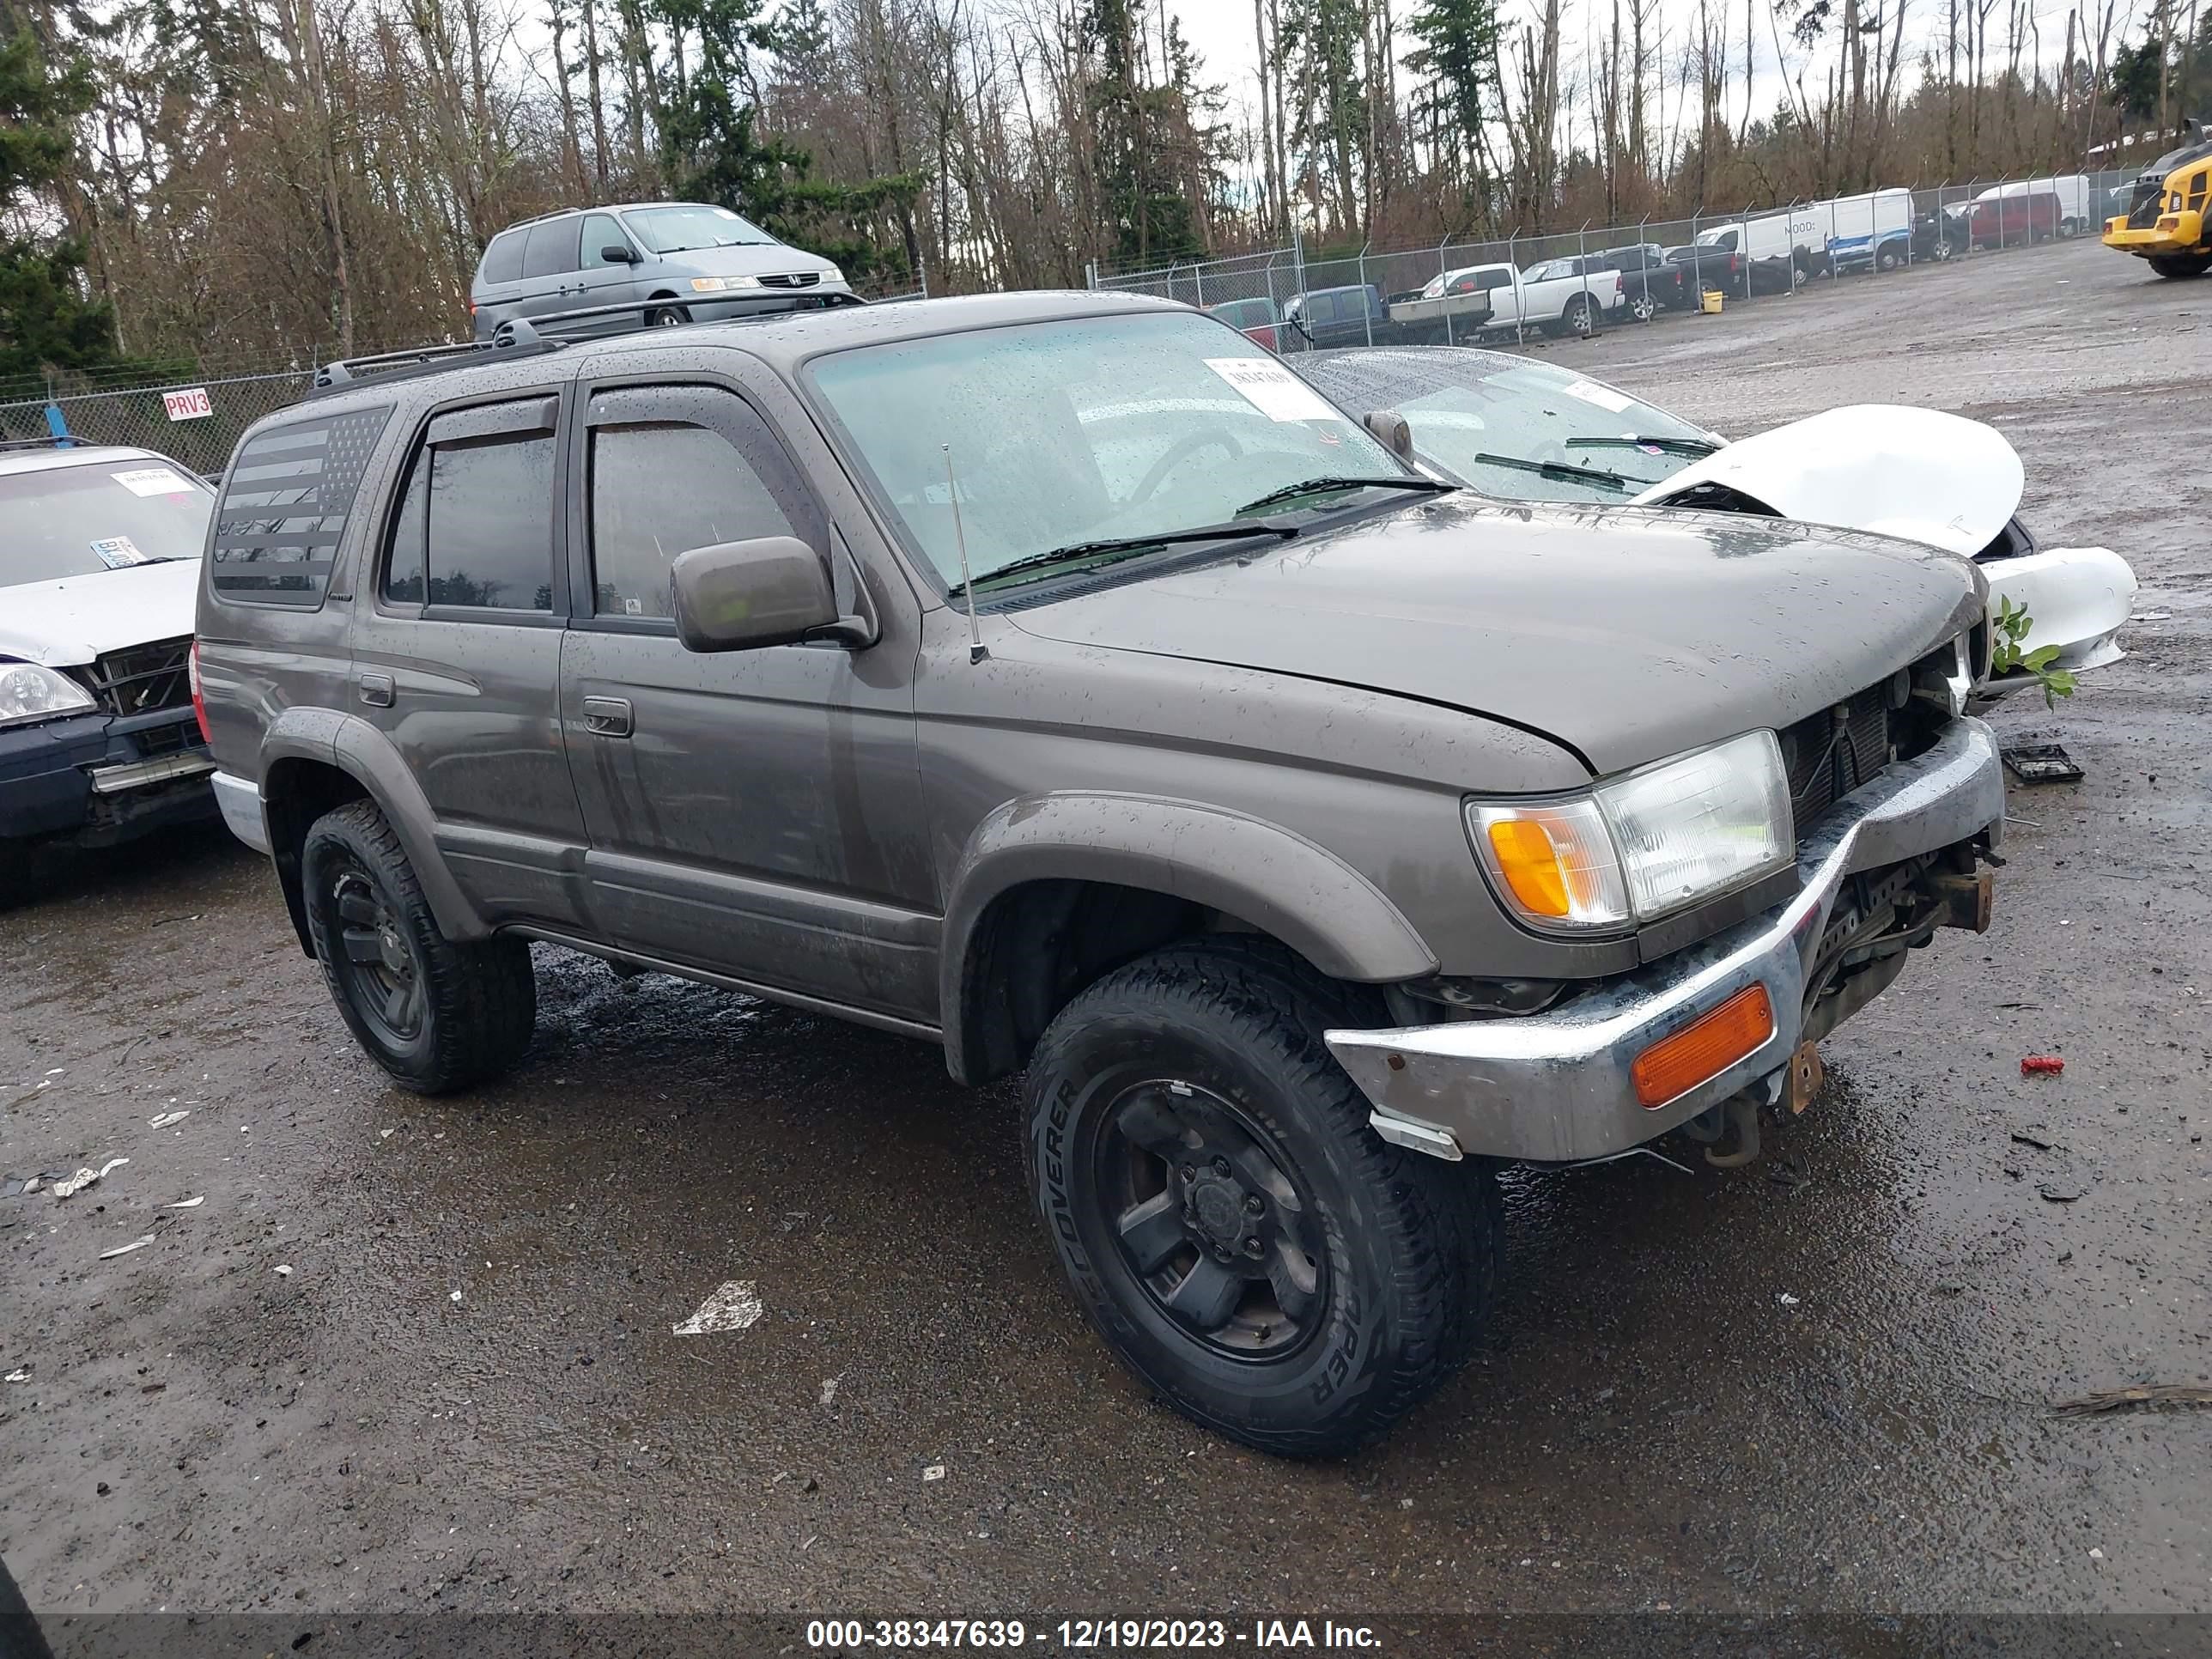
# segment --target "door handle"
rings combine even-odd
[[[633,732],[633,714],[631,703],[626,699],[605,696],[586,696],[582,704],[586,730],[595,735],[615,738],[629,738]]]
[[[365,705],[380,708],[390,708],[394,702],[395,684],[392,675],[379,672],[362,672],[357,680],[359,699]]]

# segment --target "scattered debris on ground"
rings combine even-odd
[[[149,1128],[158,1130],[173,1126],[191,1115],[191,1109],[183,1109],[176,1111],[163,1113],[149,1121]]]
[[[2001,755],[2005,766],[2024,784],[2079,781],[2085,775],[2081,767],[2073,762],[2062,745],[2055,743],[2020,743],[2001,746]]]
[[[2063,1073],[2064,1066],[2063,1058],[2054,1055],[2031,1055],[2022,1057],[2021,1069],[2022,1076],[2039,1075],[2055,1075]]]
[[[150,1233],[143,1236],[127,1243],[100,1253],[99,1259],[104,1261],[125,1255],[146,1247],[155,1242],[155,1236]]]
[[[52,1189],[56,1200],[63,1200],[93,1185],[104,1178],[114,1170],[130,1163],[128,1158],[117,1158],[109,1160],[96,1170],[88,1167],[80,1169],[74,1176],[54,1182]]]
[[[760,1319],[765,1309],[752,1281],[730,1281],[718,1287],[689,1319],[672,1328],[675,1335],[693,1335],[744,1330]]]

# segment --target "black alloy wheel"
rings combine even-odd
[[[1326,1248],[1310,1196],[1300,1190],[1263,1130],[1213,1091],[1177,1079],[1147,1079],[1125,1089],[1100,1115],[1094,1194],[1128,1268],[1161,1313],[1192,1338],[1231,1358],[1270,1360],[1294,1351],[1312,1336],[1327,1269]]]
[[[340,920],[339,953],[331,964],[334,973],[344,982],[351,1000],[380,1039],[395,1048],[412,1044],[421,1036],[425,1016],[422,965],[395,909],[364,866],[348,860],[331,873],[331,903]]]

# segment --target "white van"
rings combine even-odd
[[[1802,285],[1826,258],[1826,211],[1801,207],[1717,223],[1698,233],[1697,245],[1735,252],[1747,260],[1754,290],[1786,289]]]
[[[1813,205],[1814,216],[1826,216],[1826,252],[1829,264],[1840,273],[1873,269],[1887,272],[1905,264],[1910,257],[1913,215],[1912,194],[1909,189],[1895,187],[1838,198]]]

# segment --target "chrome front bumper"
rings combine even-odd
[[[1848,875],[1955,845],[1987,830],[1993,844],[2002,830],[2005,789],[1996,738],[1979,720],[1958,719],[1936,746],[1844,798],[1801,838],[1797,864],[1802,890],[1785,904],[1540,1015],[1394,1030],[1334,1030],[1324,1034],[1329,1049],[1370,1101],[1375,1125],[1386,1139],[1446,1158],[1475,1155],[1554,1163],[1601,1157],[1642,1144],[1784,1067],[1799,1042],[1811,961]],[[1656,1109],[1638,1103],[1630,1067],[1643,1051],[1755,982],[1765,986],[1777,1025],[1769,1040],[1749,1055]]]

